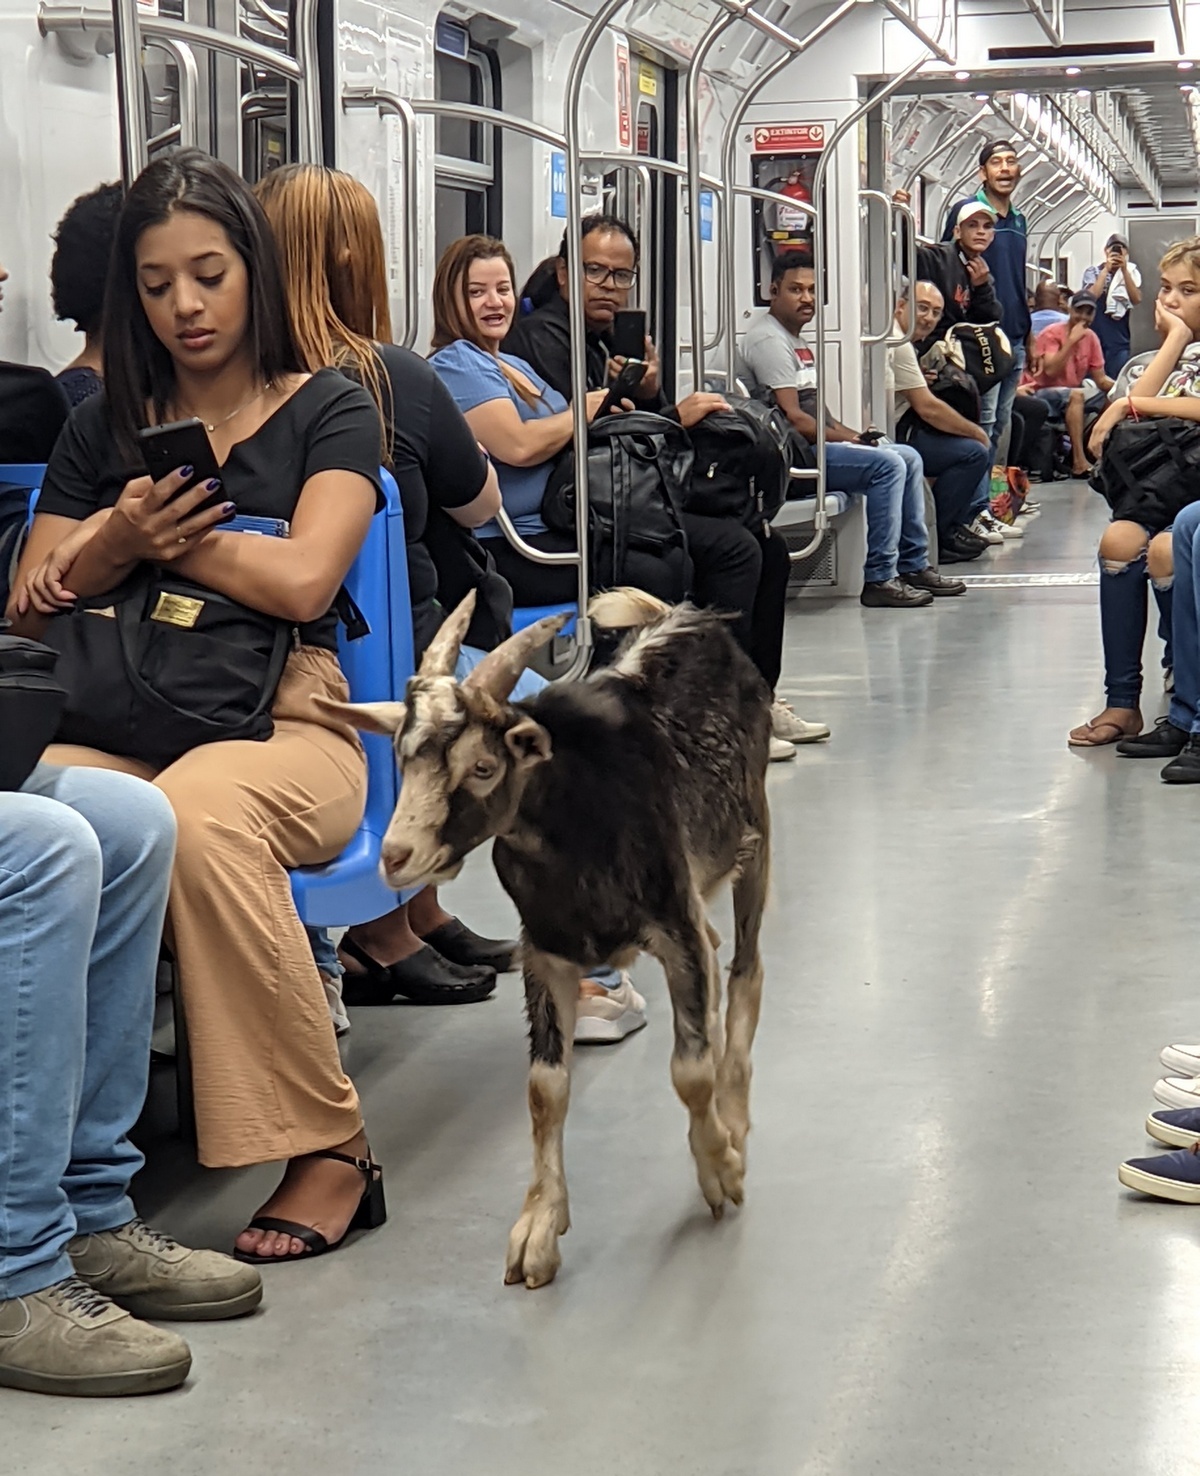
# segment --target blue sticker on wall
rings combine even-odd
[[[704,190],[699,193],[699,204],[700,240],[706,242],[711,242],[713,238],[714,214],[714,200],[713,191]]]
[[[552,217],[567,218],[567,169],[565,152],[553,151],[550,157],[550,177],[551,211]]]

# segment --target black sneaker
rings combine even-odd
[[[1165,782],[1175,784],[1200,783],[1200,735],[1190,734],[1182,750],[1161,770],[1161,777]]]
[[[939,534],[938,539],[939,563],[951,563],[971,561],[983,555],[990,546],[986,540],[980,538],[965,527],[960,526],[952,529],[944,535]]]
[[[1136,758],[1160,759],[1171,759],[1180,754],[1189,740],[1189,734],[1171,723],[1169,718],[1161,718],[1150,731],[1120,740],[1115,747],[1120,755]]]
[[[912,608],[932,604],[933,596],[928,591],[912,587],[895,578],[887,581],[869,582],[864,585],[859,601],[863,606],[875,608],[891,607],[896,608]]]

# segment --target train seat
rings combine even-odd
[[[523,630],[544,618],[564,614],[570,617],[561,634],[568,637],[572,632],[578,611],[575,602],[527,607],[515,607],[512,616],[513,633]]]

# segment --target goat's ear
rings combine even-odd
[[[475,609],[476,601],[476,592],[473,588],[443,623],[426,650],[420,665],[420,675],[424,677],[448,676],[454,672],[461,646]]]
[[[505,743],[519,767],[530,767],[548,760],[552,754],[550,735],[546,729],[530,718],[525,718],[505,730]]]
[[[402,728],[406,715],[406,704],[392,701],[361,704],[349,704],[334,702],[315,694],[312,699],[314,705],[324,713],[360,730],[392,737]]]

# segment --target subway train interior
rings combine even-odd
[[[290,164],[343,170],[379,207],[392,341],[424,357],[445,346],[434,297],[443,254],[464,235],[501,238],[524,282],[555,258],[570,335],[570,439],[587,447],[584,353],[587,216],[625,220],[639,241],[625,308],[643,313],[665,406],[745,392],[757,377],[809,448],[773,521],[788,554],[767,771],[771,868],[744,1204],[696,1193],[687,1120],[668,1076],[680,1024],[660,967],[644,952],[634,964],[644,1010],[625,1037],[579,1047],[565,1133],[572,1230],[560,1266],[503,1250],[525,1191],[533,1110],[538,1159],[524,1220],[555,1175],[521,972],[452,1010],[351,990],[337,1049],[385,1170],[387,1223],[354,1234],[319,1266],[264,1265],[262,1304],[249,1316],[167,1325],[187,1337],[192,1371],[154,1398],[67,1398],[4,1375],[30,1331],[19,1278],[5,1300],[17,1133],[34,1086],[0,1039],[0,1472],[197,1476],[1191,1476],[1200,1467],[1200,1001],[1191,897],[1200,874],[1200,801],[1158,762],[1200,778],[1200,678],[1188,513],[1119,523],[1100,473],[1119,434],[1167,422],[1168,365],[1141,415],[1130,357],[1153,377],[1169,346],[1200,341],[1200,8],[1186,0],[0,0],[0,363],[59,372],[84,340],[51,302],[58,222],[78,196],[198,148],[256,188]],[[189,1247],[225,1252],[270,1197],[287,1155],[199,1156],[179,975],[160,963],[148,1094],[132,1135],[144,1155],[132,1203],[156,1229]],[[934,323],[982,322],[962,305],[995,284],[1003,364],[953,370],[975,396],[929,432],[977,457],[968,512],[946,518],[930,452],[881,532],[869,489],[837,468],[902,440],[934,398],[925,350]],[[355,883],[292,885],[301,920],[343,932],[392,906],[380,838],[398,794],[391,745],[368,738],[369,818]],[[441,892],[442,906],[494,939],[520,933],[515,906],[482,845]],[[800,365],[795,390],[753,369],[754,325],[771,322],[791,283],[811,282],[800,318],[774,318]],[[534,660],[560,692],[580,682],[597,635],[575,597],[575,617]],[[413,632],[393,644],[387,688],[368,692],[348,664],[352,698],[403,699]],[[713,903],[723,970],[743,932],[726,895]],[[1017,237],[1018,304],[1004,297],[995,242]],[[576,532],[587,537],[587,458],[577,456]],[[920,301],[935,260],[947,274],[922,333]],[[700,1164],[704,1119],[675,1059]],[[4,485],[40,486],[44,467],[0,466]],[[587,597],[588,559],[561,553]],[[245,945],[236,928],[216,940],[227,960]],[[0,988],[0,1033],[21,1027]],[[914,389],[899,356],[923,349]],[[1174,647],[1169,611],[1154,625],[1174,577]],[[1116,549],[1111,529],[1133,529],[1135,546]]]

